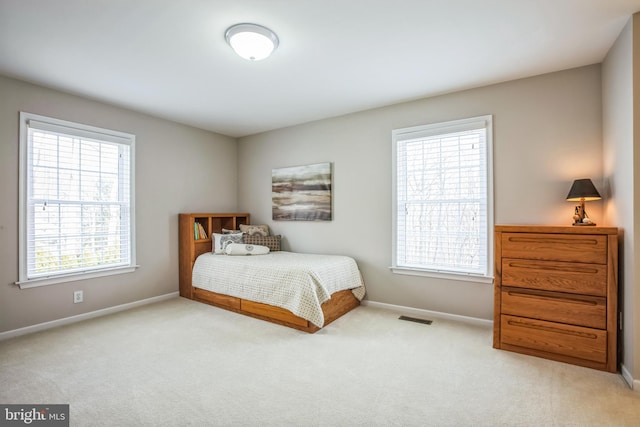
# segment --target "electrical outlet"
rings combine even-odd
[[[75,303],[82,303],[83,301],[83,291],[79,290],[81,291],[74,291],[73,298],[74,298],[73,301]]]

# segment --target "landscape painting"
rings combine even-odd
[[[311,221],[332,221],[331,162],[301,166],[272,169],[272,220]]]

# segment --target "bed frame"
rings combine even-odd
[[[246,213],[207,213],[203,214],[183,213],[179,215],[179,288],[181,296],[190,299],[201,302],[263,320],[311,333],[317,332],[321,328],[283,308],[217,293],[198,288],[192,286],[192,272],[195,261],[198,256],[212,250],[212,244],[211,233],[221,233],[223,229],[237,230],[241,224],[250,224],[250,215]],[[358,306],[360,302],[353,294],[351,290],[344,290],[335,293],[321,306],[325,320],[325,326]],[[196,229],[205,231],[206,239],[200,235],[196,238]]]

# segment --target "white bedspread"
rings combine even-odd
[[[206,253],[197,258],[193,269],[192,286],[206,290],[284,308],[320,327],[325,324],[321,304],[330,299],[331,294],[349,288],[360,301],[366,292],[360,272],[354,259],[346,256],[293,253],[284,251],[276,251],[266,255],[234,256]]]

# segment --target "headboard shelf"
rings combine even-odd
[[[250,224],[250,213],[181,213],[179,216],[179,287],[180,295],[192,299],[192,269],[196,259],[199,255],[212,251],[212,241],[211,237],[212,233],[221,233],[222,229],[237,230],[241,224]],[[196,239],[196,232],[195,234],[196,223],[201,225],[208,237]]]

